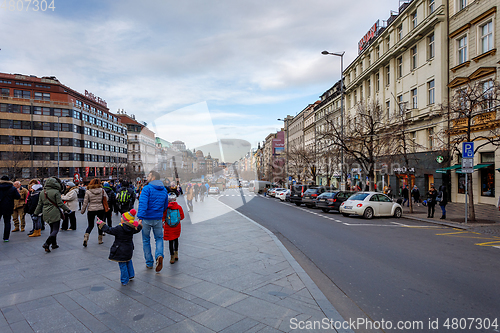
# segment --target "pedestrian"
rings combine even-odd
[[[393,198],[393,194],[392,190],[391,185],[388,185],[387,192],[387,197],[388,195],[391,199]]]
[[[14,187],[13,183],[9,181],[9,177],[5,175],[0,178],[0,217],[3,217],[4,223],[4,227],[3,242],[9,242],[10,233],[11,229],[11,216],[14,210],[14,200],[20,198],[20,194],[18,190]]]
[[[80,183],[79,185],[78,192],[78,196],[77,194],[79,206],[79,210],[81,210],[84,201],[86,189],[84,185],[85,184]]]
[[[194,194],[193,185],[190,183],[189,183],[186,189],[186,197],[188,209],[189,212],[193,212],[193,204],[192,202]]]
[[[123,181],[122,185],[116,195],[116,204],[118,208],[118,211],[122,214],[129,211],[133,209],[136,198],[136,194],[135,193],[129,186],[129,185],[128,181]]]
[[[115,193],[108,182],[104,182],[103,187],[103,188],[107,194],[108,200],[109,211],[105,212],[105,217],[104,221],[108,224],[109,227],[112,227],[112,215],[114,208],[115,210],[116,202],[116,195]]]
[[[200,198],[201,202],[204,202],[204,199],[206,191],[206,187],[202,185],[201,187],[200,185]]]
[[[42,246],[46,252],[50,252],[50,246],[54,249],[58,248],[57,241],[57,236],[60,227],[61,221],[64,217],[64,212],[71,213],[70,209],[64,204],[61,198],[61,195],[64,190],[64,186],[58,177],[51,177],[46,180],[40,195],[37,206],[33,215],[38,215],[42,214],[43,218],[43,222],[48,223],[50,227],[50,234],[46,241]]]
[[[167,189],[168,193],[172,193],[176,195],[178,197],[180,195],[177,189],[176,183],[173,180],[170,184],[170,186],[168,190]]]
[[[428,216],[426,217],[431,218],[433,218],[434,217],[437,192],[434,186],[434,184],[431,184],[430,190],[427,193],[427,198]]]
[[[41,236],[42,218],[34,213],[38,204],[40,194],[43,188],[43,186],[37,182],[36,183],[29,185],[29,190],[30,194],[29,194],[25,208],[25,213],[30,215],[33,223],[33,227],[28,236],[31,237],[36,237]]]
[[[403,207],[405,203],[408,202],[407,205],[408,208],[409,206],[409,191],[407,186],[405,185],[403,185],[401,193],[404,200],[403,201],[402,205]]]
[[[140,220],[136,222],[135,218],[137,213],[135,209],[130,210],[132,211],[122,214],[120,224],[114,227],[110,227],[103,221],[99,219],[97,220],[98,228],[111,235],[115,236],[115,239],[110,249],[110,253],[108,259],[112,261],[118,262],[120,270],[120,280],[123,286],[126,286],[135,276],[132,260],[134,247],[133,238],[134,234],[140,232],[143,228]]]
[[[156,272],[160,272],[163,266],[164,251],[163,238],[163,227],[162,222],[163,212],[168,208],[168,193],[160,179],[160,174],[155,171],[151,171],[147,177],[148,184],[143,188],[141,196],[139,200],[138,214],[137,215],[143,226],[142,232],[143,244],[143,250],[147,268],[152,269],[154,263]],[[153,233],[156,245],[155,256],[154,262],[151,250],[151,230]]]
[[[418,188],[415,184],[411,192],[411,196],[413,197],[415,203],[416,203],[418,207],[420,203],[420,193]]]
[[[437,194],[436,200],[439,204],[440,207],[442,211],[442,215],[440,219],[446,219],[446,211],[445,207],[446,207],[448,201],[447,198],[447,194],[446,187],[445,185],[441,185],[439,189],[438,196]]]
[[[169,241],[170,264],[174,264],[178,259],[178,253],[179,239],[181,231],[181,225],[180,221],[184,219],[184,213],[182,208],[176,201],[177,197],[171,193],[168,198],[169,201],[167,210],[165,210],[163,217],[164,232],[163,239]]]
[[[195,184],[193,185],[194,197],[196,203],[198,200],[198,194],[200,193],[201,185],[199,184]]]
[[[69,214],[65,214],[65,216],[60,229],[64,231],[69,230],[76,230],[77,226],[76,225],[76,212],[78,208],[78,197],[79,187],[72,182],[68,182],[66,185],[68,192],[60,197],[65,203],[72,212]],[[67,227],[69,223],[69,228]]]
[[[105,211],[103,201],[105,197],[107,201],[107,195],[102,186],[100,178],[93,178],[89,184],[86,191],[83,206],[82,204],[81,214],[85,214],[86,210],[88,210],[87,218],[88,224],[84,237],[83,246],[87,247],[88,240],[91,233],[95,225],[95,219],[96,217],[104,221],[105,215]],[[103,231],[98,228],[98,244],[103,244],[102,237]]]
[[[210,187],[208,183],[206,183],[204,184],[205,188],[205,195],[208,196],[208,192],[209,188]]]
[[[177,188],[179,195],[183,195],[183,192],[181,184],[178,182],[177,183]]]
[[[25,232],[25,213],[24,209],[29,192],[26,188],[22,187],[20,181],[15,181],[13,184],[15,188],[19,191],[20,198],[14,200],[14,207],[12,217],[14,224],[14,228],[11,232],[19,232],[17,231]]]

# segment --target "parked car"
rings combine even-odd
[[[290,190],[286,189],[288,190],[281,191],[275,196],[280,199],[282,201],[289,201],[290,199]]]
[[[352,214],[358,215],[368,219],[370,219],[376,216],[393,216],[397,218],[401,217],[403,211],[401,205],[393,201],[387,196],[379,192],[358,192],[342,203],[339,210],[344,216],[348,216]]]
[[[220,191],[218,187],[210,187],[208,191],[208,194],[220,194]]]
[[[292,185],[291,187],[290,202],[294,203],[298,206],[301,206],[302,202],[302,198],[306,190],[313,187],[318,187],[315,185]]]
[[[326,187],[312,187],[314,188],[310,188],[305,191],[302,197],[302,203],[304,203],[308,208],[312,208],[316,206],[316,201],[317,197],[326,191]]]
[[[325,212],[329,212],[330,210],[334,210],[339,211],[339,208],[342,202],[346,201],[349,197],[356,193],[351,191],[342,191],[330,192],[328,191],[319,195],[316,201],[316,207],[321,208]]]
[[[268,195],[272,197],[275,197],[276,193],[283,190],[287,190],[284,188],[275,188],[271,189],[269,192],[268,190]]]

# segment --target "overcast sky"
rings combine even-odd
[[[106,100],[111,112],[121,109],[150,125],[157,135],[168,141],[183,140],[190,149],[224,139],[246,140],[254,147],[268,135],[284,125],[276,119],[297,114],[340,79],[340,58],[321,55],[321,51],[345,51],[344,68],[357,56],[357,43],[377,20],[387,20],[391,10],[397,10],[398,0],[365,0],[351,1],[329,0],[242,0],[150,0],[144,1],[118,0],[54,0],[55,9],[35,12],[31,6],[26,12],[27,0],[22,11],[0,8],[0,72],[42,76],[55,76],[64,84],[82,93],[87,90]]]

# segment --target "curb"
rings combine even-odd
[[[276,236],[270,231],[256,222],[235,209],[224,203],[219,201],[219,202],[262,229],[271,237],[286,259],[302,281],[313,297],[327,318],[339,322],[345,322],[345,320],[329,301],[309,276]],[[350,329],[335,330],[340,333],[354,333],[354,331]]]
[[[456,228],[464,230],[468,230],[472,227],[471,226],[459,225],[453,223],[447,222],[436,221],[434,220],[416,217],[408,216],[404,215],[403,218],[419,221],[423,222],[428,223],[445,226],[447,227]]]

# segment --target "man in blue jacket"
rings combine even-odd
[[[163,214],[168,206],[168,193],[160,179],[159,173],[155,171],[151,171],[147,177],[148,184],[144,187],[140,196],[137,216],[142,222],[143,227],[142,231],[143,243],[143,249],[147,268],[152,269],[155,262],[155,272],[160,272],[163,264],[164,251],[163,238],[163,225],[162,220]],[[156,259],[154,263],[151,248],[151,239],[150,235],[152,229],[156,244],[155,257]]]

